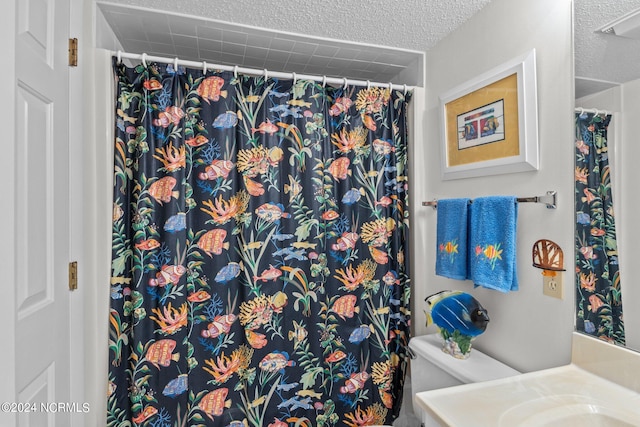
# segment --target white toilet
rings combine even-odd
[[[442,351],[442,339],[436,334],[413,337],[409,342],[409,346],[415,357],[411,361],[411,380],[412,398],[417,393],[430,390],[502,378],[521,374],[518,371],[494,359],[475,349],[472,350],[470,356],[466,360],[457,359]],[[440,425],[414,403],[413,407],[415,415],[420,419],[425,427],[438,426]]]

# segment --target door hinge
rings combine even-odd
[[[77,288],[78,283],[77,268],[77,264],[79,264],[75,261],[69,263],[69,290],[76,290]]]
[[[69,41],[68,52],[69,60],[69,66],[77,67],[78,57],[78,39],[76,38],[70,38]]]

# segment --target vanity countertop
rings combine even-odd
[[[628,384],[620,384],[595,372],[592,368],[601,364],[585,360],[585,354],[572,358],[572,364],[490,381],[422,392],[415,396],[414,405],[418,405],[444,426],[504,427],[531,426],[583,425],[614,426],[640,426],[640,393]],[[599,348],[610,345],[591,338],[573,337],[580,342],[581,353],[593,346]],[[609,370],[616,370],[615,363],[609,363]],[[637,369],[632,376],[640,377]],[[636,353],[624,356],[637,357]],[[598,350],[590,354],[598,355]],[[615,349],[605,348],[610,351]]]

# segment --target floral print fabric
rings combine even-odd
[[[576,114],[576,165],[575,169],[576,207],[576,240],[577,330],[623,346],[625,339],[617,250],[617,246],[607,144],[607,128],[611,119],[610,115],[605,117],[588,113]]]
[[[117,86],[110,331],[110,355],[107,426],[353,426],[389,424],[398,414],[407,362],[410,314],[406,98],[404,92],[378,88],[333,88],[310,81],[291,81],[179,68],[155,64],[129,68],[113,60]]]

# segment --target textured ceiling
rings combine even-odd
[[[576,98],[623,83],[640,78],[640,40],[634,40],[598,32],[595,31],[601,27],[633,10],[640,8],[640,0],[574,0],[575,36],[574,34],[575,52]]]

